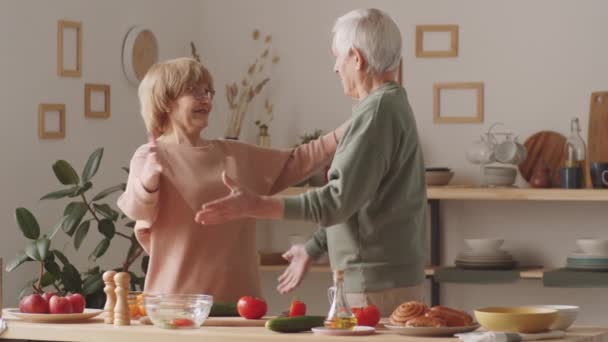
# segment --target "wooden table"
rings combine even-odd
[[[93,319],[86,323],[58,324],[50,324],[30,323],[8,318],[7,321],[8,329],[0,336],[0,340],[7,339],[49,341],[118,342],[135,342],[139,341],[152,342],[200,342],[204,342],[271,341],[348,341],[353,340],[361,342],[374,341],[381,341],[452,342],[459,341],[455,338],[431,338],[411,337],[396,335],[387,330],[378,330],[377,334],[371,336],[353,337],[332,337],[318,336],[311,333],[285,334],[276,333],[260,327],[204,327],[192,330],[170,330],[162,329],[152,326],[144,326],[137,324],[130,326],[115,327],[111,325],[104,325],[100,319]],[[552,341],[582,342],[608,342],[608,328],[577,327],[569,330],[566,338]]]

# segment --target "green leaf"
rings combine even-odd
[[[43,260],[40,255],[37,244],[37,241],[31,241],[26,245],[25,250],[25,254],[30,258],[37,261],[41,261]]]
[[[115,234],[115,228],[114,223],[112,220],[108,219],[103,219],[99,222],[98,227],[98,231],[102,234],[109,239],[113,238]]]
[[[42,277],[41,280],[41,287],[43,288],[53,284],[56,279],[54,275],[48,272],[45,272]]]
[[[47,194],[43,196],[40,200],[51,199],[58,199],[62,198],[67,197],[74,194],[75,191],[77,191],[78,187],[73,187],[67,189],[55,191]]]
[[[90,182],[86,182],[83,186],[77,187],[76,186],[75,192],[69,197],[74,197],[79,196],[91,188],[93,184],[89,181]]]
[[[89,257],[89,259],[91,259],[95,260],[100,257],[104,255],[108,248],[110,244],[110,240],[106,238],[106,239],[101,240]]]
[[[86,297],[86,295],[90,295],[102,289],[104,285],[104,282],[101,273],[97,273],[95,274],[90,275],[84,280],[83,285],[83,293]]]
[[[141,268],[144,274],[148,274],[147,273],[149,262],[149,257],[148,255],[144,255],[146,256],[142,257],[141,264]]]
[[[81,276],[77,269],[71,264],[65,265],[61,274],[61,279],[66,291],[74,293],[82,293],[82,283]]]
[[[43,238],[38,239],[36,242],[36,246],[38,250],[38,254],[40,257],[40,261],[44,261],[47,257],[49,252],[50,244],[50,240],[44,236],[43,237]]]
[[[15,213],[16,221],[24,236],[29,239],[34,240],[38,239],[40,235],[40,229],[39,225],[37,221],[33,215],[28,209],[20,207],[16,209]]]
[[[47,271],[55,276],[55,279],[59,279],[61,276],[61,270],[58,264],[53,260],[46,260],[44,266]]]
[[[90,221],[85,221],[80,224],[80,225],[76,231],[74,239],[74,246],[77,251],[80,247],[83,241],[87,235],[89,230],[90,225]]]
[[[111,208],[108,204],[93,204],[95,211],[99,213],[105,217],[112,220],[112,221],[116,221],[119,217],[119,213]]]
[[[130,228],[134,228],[136,223],[136,221],[130,221],[126,223],[125,226]]]
[[[126,183],[121,183],[121,184],[108,188],[102,191],[96,195],[92,198],[92,201],[97,201],[102,199],[115,192],[120,190],[125,191],[126,187]]]
[[[87,206],[82,202],[70,202],[66,207],[64,211],[64,215],[68,216],[65,220],[63,225],[63,229],[69,236],[73,236],[76,229],[80,223],[87,210]]]
[[[88,159],[84,169],[82,173],[82,181],[87,182],[95,175],[99,167],[103,154],[104,148],[98,148],[90,155]]]
[[[61,219],[55,226],[52,230],[50,235],[49,238],[50,239],[52,240],[55,235],[60,228],[64,225],[65,221],[68,217],[69,216],[63,216]]]
[[[67,185],[77,185],[79,182],[79,176],[73,168],[67,161],[63,160],[59,160],[54,163],[52,167],[55,174],[57,178],[62,184]]]
[[[12,261],[7,264],[6,269],[7,272],[10,272],[22,264],[28,261],[29,261],[33,260],[29,258],[24,251],[19,251],[16,256]]]
[[[65,265],[69,265],[70,263],[68,259],[67,259],[63,253],[57,250],[52,250],[53,254],[61,261],[65,268]]]

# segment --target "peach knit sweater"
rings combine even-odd
[[[232,302],[245,295],[261,296],[260,281],[258,272],[255,227],[255,219],[245,219],[214,226],[201,226],[194,221],[194,215],[203,203],[225,196],[229,191],[222,182],[221,174],[225,169],[227,174],[243,186],[260,194],[273,194],[301,181],[329,162],[338,144],[333,132],[319,139],[293,149],[283,150],[268,149],[229,140],[213,140],[200,147],[164,143],[158,142],[160,156],[165,161],[159,191],[149,194],[141,184],[139,177],[146,155],[136,150],[130,164],[130,172],[126,189],[116,203],[126,215],[136,221],[135,232],[138,240],[150,257],[144,290],[149,293],[197,293],[213,295],[215,301]]]

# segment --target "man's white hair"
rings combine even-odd
[[[333,49],[340,55],[348,53],[354,48],[358,49],[366,60],[368,64],[367,72],[371,74],[379,74],[384,72],[397,70],[401,55],[402,42],[399,28],[389,15],[377,9],[357,9],[348,13],[337,19],[333,29]]]

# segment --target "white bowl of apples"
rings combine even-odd
[[[99,315],[102,311],[98,309],[85,309],[86,302],[84,296],[80,294],[69,294],[64,297],[52,292],[47,292],[42,294],[33,294],[23,297],[20,302],[18,309],[6,309],[10,314],[18,318],[29,321],[42,323],[47,322],[68,322],[85,320]]]

